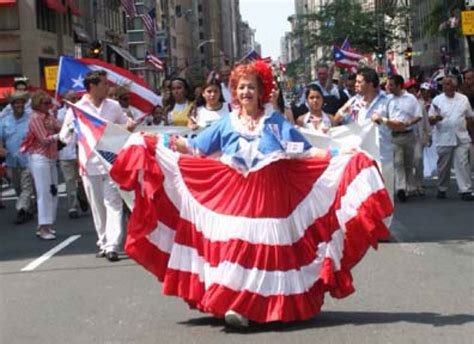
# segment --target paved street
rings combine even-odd
[[[256,325],[245,331],[235,332],[225,327],[224,322],[189,309],[181,300],[160,295],[160,286],[150,274],[126,257],[115,264],[95,257],[95,236],[91,218],[87,213],[76,220],[67,219],[66,197],[61,197],[57,226],[58,240],[46,243],[35,238],[35,223],[14,226],[14,200],[10,198],[5,202],[7,208],[0,211],[0,342],[12,344],[25,343],[302,343],[474,343],[474,203],[461,202],[451,189],[448,200],[435,200],[432,184],[428,196],[397,205],[392,241],[380,244],[378,253],[372,250],[353,272],[357,292],[344,300],[334,300],[328,296],[322,312],[312,320],[301,323]],[[70,244],[36,267],[29,266],[30,271],[21,271],[49,250],[69,239]]]

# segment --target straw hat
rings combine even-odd
[[[7,99],[10,104],[18,100],[23,100],[21,101],[27,102],[27,101],[29,97],[29,93],[25,91],[15,91],[7,97]]]

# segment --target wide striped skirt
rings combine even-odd
[[[157,277],[163,284],[163,294],[179,296],[192,307],[222,318],[227,310],[233,310],[256,322],[305,320],[312,317],[320,311],[326,291],[338,299],[354,292],[350,270],[364,255],[370,246],[376,249],[378,240],[388,238],[389,233],[383,221],[392,214],[393,208],[376,163],[364,153],[344,155],[331,159],[307,159],[279,160],[245,176],[217,160],[180,155],[157,144],[155,138],[135,134],[118,155],[110,174],[122,189],[136,192],[134,206],[128,225],[126,253]]]

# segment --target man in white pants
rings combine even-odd
[[[392,141],[394,148],[395,185],[397,190],[397,197],[400,202],[405,202],[407,197],[407,192],[414,189],[415,181],[414,177],[415,147],[419,139],[415,132],[414,125],[422,119],[421,108],[415,96],[414,96],[403,89],[404,81],[403,77],[399,75],[392,75],[389,79],[389,86],[390,94],[388,104],[388,110],[389,118],[393,118],[407,125],[399,129],[392,128]]]
[[[469,152],[471,141],[466,124],[466,119],[474,116],[473,112],[468,99],[465,95],[456,92],[457,80],[455,76],[444,76],[443,83],[443,93],[434,98],[429,113],[429,119],[431,124],[435,126],[436,133],[435,138],[435,143],[438,155],[437,167],[438,169],[438,187],[437,198],[442,199],[446,198],[446,194],[449,184],[450,179],[451,167],[454,164],[455,175],[460,196],[463,201],[474,201],[474,196],[472,193],[472,183],[470,173],[469,156]]]
[[[80,161],[80,165],[85,166],[85,171],[81,171],[82,180],[90,206],[98,239],[97,243],[99,250],[96,257],[105,257],[110,261],[119,261],[118,252],[122,234],[122,220],[123,204],[116,185],[110,178],[107,171],[93,151],[88,161]],[[107,97],[109,90],[106,71],[94,71],[87,74],[84,80],[84,86],[87,92],[75,105],[86,112],[113,123],[125,125],[128,130],[133,130],[137,124],[125,115],[123,110],[117,102]],[[68,110],[60,135],[62,141],[67,143],[72,135],[72,128],[73,116],[72,111]]]

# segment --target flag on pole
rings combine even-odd
[[[359,62],[363,57],[363,55],[353,50],[349,49],[346,50],[341,47],[333,45],[333,56],[336,66],[345,69],[351,69],[358,68]],[[347,46],[348,42],[346,45]]]
[[[137,14],[137,12],[135,4],[135,0],[121,0],[121,4],[124,9],[126,13],[129,17],[135,17]]]
[[[90,157],[97,143],[103,135],[107,126],[107,121],[92,115],[77,107],[73,103],[68,103],[73,115],[75,131],[77,136],[79,161],[80,169],[85,172],[86,168],[86,164]]]
[[[149,63],[151,64],[159,70],[161,71],[164,70],[164,62],[161,60],[156,56],[148,51],[147,51],[145,55],[145,63]]]
[[[240,61],[241,62],[246,61],[244,60],[257,61],[261,60],[267,63],[271,63],[271,57],[268,57],[262,58],[260,54],[256,51],[252,49],[253,50],[248,51]]]
[[[142,16],[142,20],[144,25],[145,30],[149,36],[154,36],[155,34],[155,27],[156,9],[154,8]]]
[[[142,115],[153,111],[156,106],[162,104],[161,97],[155,94],[146,83],[136,75],[125,69],[109,64],[97,59],[77,59],[65,56],[61,56],[59,66],[56,87],[56,95],[63,95],[66,91],[71,90],[81,93],[86,91],[83,82],[86,74],[92,71],[103,70],[107,71],[107,79],[114,85],[125,85],[129,86],[130,92],[130,106]]]

